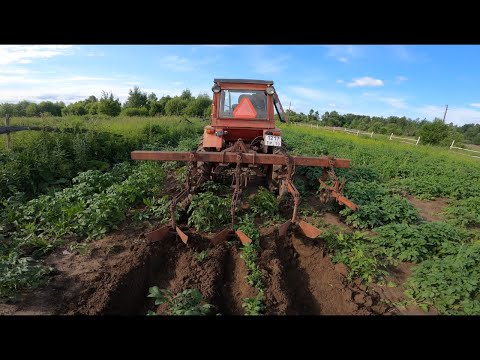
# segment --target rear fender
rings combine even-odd
[[[217,150],[221,150],[221,149],[223,145],[223,138],[222,136],[218,136],[214,134],[208,134],[205,128],[204,130],[203,143],[203,147],[206,148],[217,148]],[[216,128],[215,131],[222,131],[222,129]]]

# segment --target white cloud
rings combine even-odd
[[[353,81],[347,84],[347,87],[362,87],[369,86],[373,87],[382,86],[384,85],[383,81],[379,79],[375,79],[367,76],[365,77],[353,79]]]
[[[480,109],[480,103],[473,103],[471,104],[470,105],[470,106],[475,107],[479,107]]]
[[[349,62],[348,61],[348,58],[346,57],[342,57],[338,58],[338,61],[345,63]]]
[[[338,79],[340,80],[336,80],[336,83],[340,84],[345,82],[343,81],[345,80]]]
[[[1,67],[0,68],[0,74],[8,74],[23,75],[31,72],[30,70],[24,67],[17,67],[3,66]]]
[[[407,108],[407,106],[404,99],[392,97],[380,97],[379,100],[386,103],[394,108],[405,109]]]
[[[55,56],[64,55],[71,53],[72,45],[0,45],[0,65],[6,65],[15,63],[26,64],[31,63],[35,59],[43,59],[50,58]]]
[[[403,76],[399,75],[401,76],[396,76],[396,81],[401,82],[408,80],[409,79],[405,76]]]

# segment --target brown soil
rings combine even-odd
[[[0,305],[0,315],[46,315],[50,314],[87,315],[145,315],[147,311],[154,309],[153,299],[147,298],[149,287],[154,286],[169,290],[176,294],[188,288],[196,288],[201,292],[206,302],[214,305],[216,313],[227,315],[243,315],[243,298],[256,296],[256,290],[249,286],[244,277],[249,274],[244,262],[240,257],[240,251],[232,244],[225,243],[215,247],[211,243],[210,239],[190,232],[188,245],[184,245],[173,233],[162,240],[151,241],[144,237],[144,232],[148,229],[130,230],[125,228],[92,244],[90,254],[67,253],[64,248],[47,256],[46,263],[56,268],[57,272],[47,285],[25,294],[20,302],[13,304],[5,303]],[[208,255],[202,262],[196,257],[202,250],[208,250]],[[161,306],[156,309],[159,314],[165,314]]]
[[[380,297],[374,292],[369,293],[366,288],[362,289],[354,283],[350,283],[345,279],[346,270],[341,266],[334,266],[325,250],[324,244],[318,240],[311,240],[295,233],[292,234],[285,239],[279,239],[274,231],[269,236],[265,236],[262,240],[263,251],[260,260],[260,265],[265,275],[267,288],[265,292],[266,300],[267,314],[278,315],[358,315],[389,314],[392,309],[380,302]]]
[[[419,210],[420,216],[424,219],[428,221],[441,221],[445,219],[441,213],[448,204],[448,199],[444,198],[439,198],[433,201],[429,200],[420,200],[411,195],[408,195],[407,198],[410,203],[418,210]]]
[[[149,287],[156,286],[177,293],[189,288],[196,288],[201,292],[206,302],[214,305],[215,312],[224,315],[244,315],[242,305],[244,298],[256,296],[257,291],[246,282],[248,271],[235,244],[224,243],[214,247],[208,238],[190,232],[189,245],[184,245],[173,233],[162,240],[152,241],[144,237],[145,228],[136,230],[129,229],[120,230],[92,244],[90,255],[65,254],[63,249],[52,253],[47,259],[48,264],[57,268],[57,273],[46,286],[27,293],[22,301],[16,304],[0,304],[0,314],[8,314],[129,315],[144,315],[149,310],[156,310],[152,299],[147,297]],[[379,303],[378,295],[345,280],[346,269],[338,264],[334,266],[327,255],[321,242],[292,233],[284,240],[279,239],[276,232],[272,231],[261,238],[262,249],[258,262],[265,276],[265,294],[266,314],[273,315],[335,314],[348,315],[388,314],[392,311],[384,304]],[[209,250],[205,260],[199,261],[196,254],[204,250]],[[156,307],[157,314],[165,314],[165,307]]]

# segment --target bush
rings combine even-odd
[[[129,117],[136,116],[141,116],[145,117],[149,115],[149,111],[145,108],[126,108],[122,111],[122,115],[129,116]]]

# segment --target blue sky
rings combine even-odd
[[[182,45],[178,46],[166,45],[0,45],[0,102],[17,102],[24,99],[37,102],[45,100],[71,102],[81,100],[91,95],[100,97],[103,91],[113,92],[124,103],[130,89],[137,85],[144,91],[164,95],[179,95],[183,89],[189,88],[194,95],[211,92],[213,78],[247,78],[273,80],[284,107],[297,111],[307,112],[312,108],[322,113],[328,111],[383,116],[405,116],[415,119],[443,117],[445,105],[449,105],[446,121],[459,125],[467,123],[480,123],[480,45],[250,45]]]

